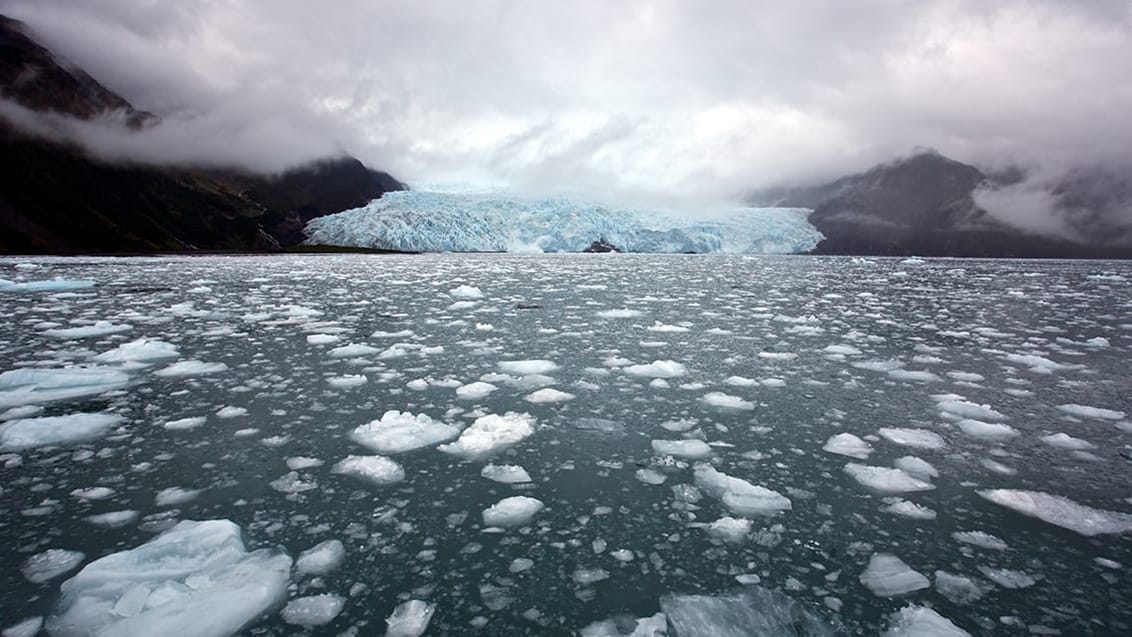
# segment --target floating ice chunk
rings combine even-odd
[[[935,588],[946,598],[954,603],[963,605],[968,604],[981,598],[983,594],[982,588],[973,580],[963,576],[951,574],[938,569],[934,574],[935,578]]]
[[[479,302],[471,300],[462,300],[451,303],[446,309],[453,311],[466,310],[471,309],[478,306]]]
[[[600,318],[633,318],[641,316],[642,312],[638,310],[620,308],[622,309],[615,309],[599,311],[595,314]]]
[[[529,402],[537,404],[562,402],[574,399],[575,395],[552,388],[544,388],[531,393],[524,398]]]
[[[71,491],[70,495],[76,498],[84,500],[103,500],[115,495],[115,490],[105,487],[91,487],[84,489],[76,489]]]
[[[301,553],[296,561],[296,571],[299,576],[313,575],[318,576],[325,575],[337,569],[345,559],[345,548],[343,543],[335,538],[320,543]]]
[[[984,566],[978,566],[980,572],[989,579],[1003,588],[1012,589],[1026,588],[1034,585],[1036,581],[1033,577],[1024,572],[1016,570],[1001,568],[995,568]]]
[[[155,503],[157,507],[174,506],[178,506],[195,500],[203,490],[186,489],[179,487],[171,487],[162,490],[157,493],[155,497]]]
[[[121,510],[88,516],[83,518],[88,522],[97,526],[112,528],[124,526],[133,522],[140,516],[139,512],[135,510]]]
[[[905,456],[897,459],[894,463],[896,467],[915,477],[922,479],[926,481],[939,476],[939,473],[933,465],[922,459],[914,456]]]
[[[533,360],[499,361],[496,366],[504,373],[522,375],[536,375],[548,374],[557,370],[559,367],[555,362],[547,360],[537,359]]]
[[[580,637],[665,637],[668,633],[668,626],[666,616],[662,613],[657,613],[653,616],[635,619],[630,627],[628,623],[629,618],[622,618],[599,621],[590,624],[582,628],[579,632]]]
[[[1073,437],[1065,433],[1058,433],[1041,437],[1040,440],[1046,444],[1058,448],[1070,450],[1085,450],[1095,448],[1095,445],[1085,440]]]
[[[308,344],[317,345],[326,345],[336,343],[340,341],[341,337],[335,334],[329,334],[317,333],[313,334],[307,335],[306,340]]]
[[[992,550],[1004,550],[1009,547],[1003,540],[993,535],[980,531],[958,531],[952,533],[952,538],[960,542]]]
[[[895,555],[884,553],[874,553],[871,557],[867,568],[860,576],[860,582],[878,597],[893,597],[930,587],[930,581],[924,576],[910,567]]]
[[[644,364],[630,365],[623,368],[626,374],[635,376],[653,378],[673,378],[685,375],[687,370],[684,365],[678,362],[670,360],[655,360],[649,364]]]
[[[319,467],[324,465],[324,461],[320,459],[309,457],[298,456],[294,457],[286,458],[286,463],[289,469],[296,471],[310,468]]]
[[[700,459],[709,457],[712,453],[711,447],[706,442],[696,439],[687,439],[685,440],[652,440],[651,445],[655,454],[662,456],[671,456],[692,459]]]
[[[695,484],[719,500],[733,512],[742,516],[753,515],[773,515],[793,507],[790,499],[775,491],[764,487],[752,484],[744,480],[721,473],[709,464],[703,463],[696,465],[694,472]]]
[[[98,321],[92,325],[81,326],[70,328],[65,328],[49,329],[44,331],[44,335],[66,339],[76,339],[83,338],[98,337],[132,330],[133,326],[126,324],[114,324],[107,321]]]
[[[349,358],[370,356],[383,351],[378,348],[363,344],[350,343],[346,345],[334,348],[329,351],[328,355],[333,358]]]
[[[0,408],[27,405],[99,394],[124,387],[128,384],[130,377],[120,370],[97,367],[84,368],[47,369],[37,368],[21,368],[0,373]]]
[[[1005,420],[1006,416],[994,410],[988,405],[982,405],[963,400],[946,400],[938,403],[937,406],[941,412],[954,415],[962,418],[975,419],[985,421],[994,421]]]
[[[895,369],[887,372],[888,376],[895,379],[900,380],[920,382],[933,382],[941,380],[940,377],[933,373],[925,370],[913,370]]]
[[[739,397],[720,392],[710,392],[703,396],[702,400],[707,404],[718,408],[730,410],[748,411],[754,409],[754,404]]]
[[[100,362],[117,363],[131,362],[148,363],[180,357],[180,353],[175,345],[164,341],[150,338],[141,338],[121,345],[96,356],[95,360]]]
[[[1007,425],[999,423],[990,423],[972,419],[962,419],[955,424],[966,434],[973,437],[988,439],[1000,439],[1013,437],[1020,433],[1015,429]]]
[[[44,623],[44,618],[41,616],[34,616],[9,626],[0,631],[0,637],[34,637],[40,633]],[[1,292],[3,287],[0,287]]]
[[[1085,365],[1064,364],[1058,363],[1048,358],[1036,355],[1012,354],[1008,354],[1004,357],[1008,362],[1023,366],[1029,367],[1029,371],[1041,374],[1050,374],[1056,371],[1068,371],[1084,369]]]
[[[49,549],[26,559],[20,566],[20,571],[27,580],[34,584],[38,584],[49,581],[78,567],[86,557],[83,552],[60,549]]]
[[[990,501],[1018,512],[1076,532],[1086,536],[1132,532],[1132,514],[1091,508],[1077,503],[1067,498],[1042,492],[1004,489],[976,491],[980,496]]]
[[[169,421],[163,424],[163,427],[168,430],[187,430],[195,428],[205,424],[208,418],[201,416],[197,417],[190,417]]]
[[[647,468],[640,468],[634,474],[636,479],[645,484],[654,485],[658,485],[662,484],[667,480],[667,476],[653,469]]]
[[[985,381],[985,377],[981,374],[958,371],[951,371],[946,374],[951,378],[957,381],[964,382],[976,383]]]
[[[734,518],[729,516],[725,516],[711,523],[706,526],[708,533],[712,536],[727,542],[737,543],[745,540],[750,533],[752,528],[752,521],[745,518]]]
[[[418,637],[426,631],[435,610],[435,605],[420,600],[412,599],[398,605],[386,620],[387,626],[385,637]]]
[[[859,459],[867,459],[869,455],[874,451],[871,445],[855,435],[848,433],[841,433],[830,437],[823,446],[823,450],[827,452]]]
[[[414,335],[413,331],[406,329],[401,331],[393,332],[383,331],[379,330],[371,334],[371,338],[407,338]]]
[[[889,628],[882,637],[970,637],[970,633],[958,627],[948,619],[929,608],[921,606],[908,606],[891,615]]]
[[[245,408],[233,406],[226,406],[216,411],[216,417],[223,419],[230,419],[244,416],[248,414],[248,410]]]
[[[1056,407],[1061,411],[1077,417],[1111,420],[1121,420],[1126,416],[1126,412],[1075,404],[1063,404]]]
[[[535,420],[530,414],[509,412],[503,415],[490,414],[477,418],[472,425],[464,430],[456,441],[437,447],[440,451],[473,459],[482,458],[514,445],[533,434]]]
[[[680,333],[689,331],[688,327],[677,325],[664,324],[655,320],[653,325],[647,328],[648,331],[666,333]]]
[[[896,515],[912,519],[933,520],[937,518],[937,514],[934,510],[912,502],[898,498],[895,498],[893,502],[881,510]]]
[[[918,479],[900,469],[865,465],[854,463],[848,463],[843,470],[862,485],[883,493],[915,492],[929,490],[936,488],[931,483]]]
[[[503,499],[482,512],[484,526],[510,528],[519,527],[528,523],[544,506],[543,502],[535,498],[524,496],[511,496]]]
[[[96,285],[96,281],[79,279],[72,280],[57,278],[49,280],[29,281],[17,283],[5,280],[0,280],[0,292],[56,292],[71,291],[91,288]]]
[[[340,614],[344,607],[346,601],[344,597],[332,594],[319,594],[290,600],[280,613],[281,618],[289,624],[307,627],[321,626],[330,622]]]
[[[461,285],[447,292],[452,298],[469,299],[481,299],[485,296],[479,288],[467,285]]]
[[[985,458],[981,460],[981,464],[989,470],[1002,475],[1015,475],[1018,471],[1004,464],[989,458]]]
[[[599,568],[580,568],[572,572],[572,580],[577,584],[581,586],[586,586],[609,578],[609,571]]]
[[[822,352],[834,355],[858,355],[862,353],[858,348],[844,344],[835,344],[823,348]]]
[[[437,421],[425,414],[416,414],[391,410],[384,413],[381,418],[355,428],[351,435],[352,440],[381,454],[396,454],[436,445],[453,439],[460,435],[460,431],[457,427]]]
[[[731,376],[724,380],[723,383],[729,385],[737,387],[748,387],[757,385],[758,381],[754,379],[737,376]]]
[[[481,477],[500,483],[509,484],[529,483],[531,480],[529,473],[522,467],[517,465],[503,465],[487,464],[481,471]]]
[[[283,553],[273,550],[246,551],[237,525],[224,519],[200,522],[182,521],[165,533],[136,548],[112,554],[91,563],[61,586],[62,598],[55,612],[47,621],[47,631],[53,635],[162,635],[183,634],[189,626],[194,636],[219,636],[237,633],[246,625],[286,597],[291,559]]]
[[[363,374],[355,374],[327,378],[327,383],[332,387],[341,389],[357,387],[366,384],[368,380],[367,376]]]
[[[528,558],[515,558],[510,564],[508,568],[510,573],[519,573],[530,569],[534,565],[534,561]]]
[[[463,385],[457,388],[455,393],[457,398],[465,400],[478,400],[485,397],[497,389],[496,385],[486,382],[478,381],[472,383]]]
[[[852,367],[864,370],[885,373],[899,369],[903,366],[902,362],[895,360],[885,360],[881,361],[865,361],[852,363]]]
[[[100,437],[113,427],[125,420],[121,415],[101,413],[78,413],[61,416],[52,416],[10,420],[0,425],[0,450],[11,451],[19,451],[43,446],[66,445],[92,440]]]
[[[823,635],[834,634],[832,629],[784,593],[752,585],[744,587],[740,592],[716,596],[700,595],[666,595],[660,598],[661,609],[666,616],[674,634],[679,637],[736,637],[754,635]]]
[[[937,433],[925,429],[905,428],[881,428],[878,432],[881,436],[896,444],[921,449],[941,449],[945,444],[943,438]]]
[[[406,477],[403,467],[393,460],[380,455],[366,456],[351,455],[340,461],[332,468],[332,473],[347,475],[364,480],[374,485],[382,486],[402,481]]]
[[[226,371],[229,367],[224,363],[208,363],[197,360],[190,360],[186,361],[180,361],[155,372],[156,375],[164,377],[184,377],[211,374]]]

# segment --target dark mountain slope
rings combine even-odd
[[[24,133],[0,114],[0,252],[138,252],[194,250],[258,250],[298,244],[303,224],[311,218],[356,207],[404,185],[385,173],[373,171],[351,157],[329,159],[273,176],[251,174],[246,171],[107,163],[92,158],[77,146],[59,143]],[[86,119],[113,112],[122,115],[124,126],[135,129],[159,123],[153,115],[138,110],[80,70],[62,63],[27,36],[23,24],[0,16],[0,97],[28,109]]]

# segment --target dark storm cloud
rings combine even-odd
[[[925,146],[979,165],[1022,163],[1046,171],[1087,161],[1127,161],[1132,153],[1132,9],[1126,1],[822,0],[794,3],[749,0],[683,1],[340,1],[322,5],[298,0],[107,1],[5,0],[0,10],[26,21],[46,43],[164,122],[152,130],[122,138],[107,127],[80,127],[84,141],[111,156],[185,162],[220,161],[273,170],[329,153],[347,151],[408,181],[500,182],[535,191],[571,190],[629,197],[725,196],[761,185],[828,178]]]

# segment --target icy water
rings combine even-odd
[[[202,614],[225,615],[248,634],[379,634],[402,602],[401,634],[459,634],[659,634],[680,635],[815,634],[954,634],[1132,634],[1132,263],[588,255],[332,256],[0,260],[0,544],[0,628],[44,618],[55,634],[79,634],[81,624],[143,634],[188,620],[182,634],[196,634]],[[232,527],[176,525],[181,520],[230,520],[242,530],[246,553]],[[167,530],[176,547],[130,553]],[[379,453],[385,460],[339,462]]]

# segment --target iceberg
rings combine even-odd
[[[307,244],[361,247],[420,252],[470,251],[475,252],[581,252],[601,239],[623,252],[661,253],[791,254],[811,250],[824,236],[807,221],[808,210],[789,208],[714,208],[691,215],[661,210],[620,207],[564,198],[526,198],[504,192],[444,192],[423,190],[388,193],[362,207],[311,220],[306,226]]]
[[[228,520],[182,521],[168,531],[138,547],[105,556],[89,564],[61,586],[62,597],[53,615],[47,619],[46,628],[51,635],[160,635],[183,634],[222,636],[233,634],[287,597],[291,558],[276,548],[246,551],[239,526]]]

